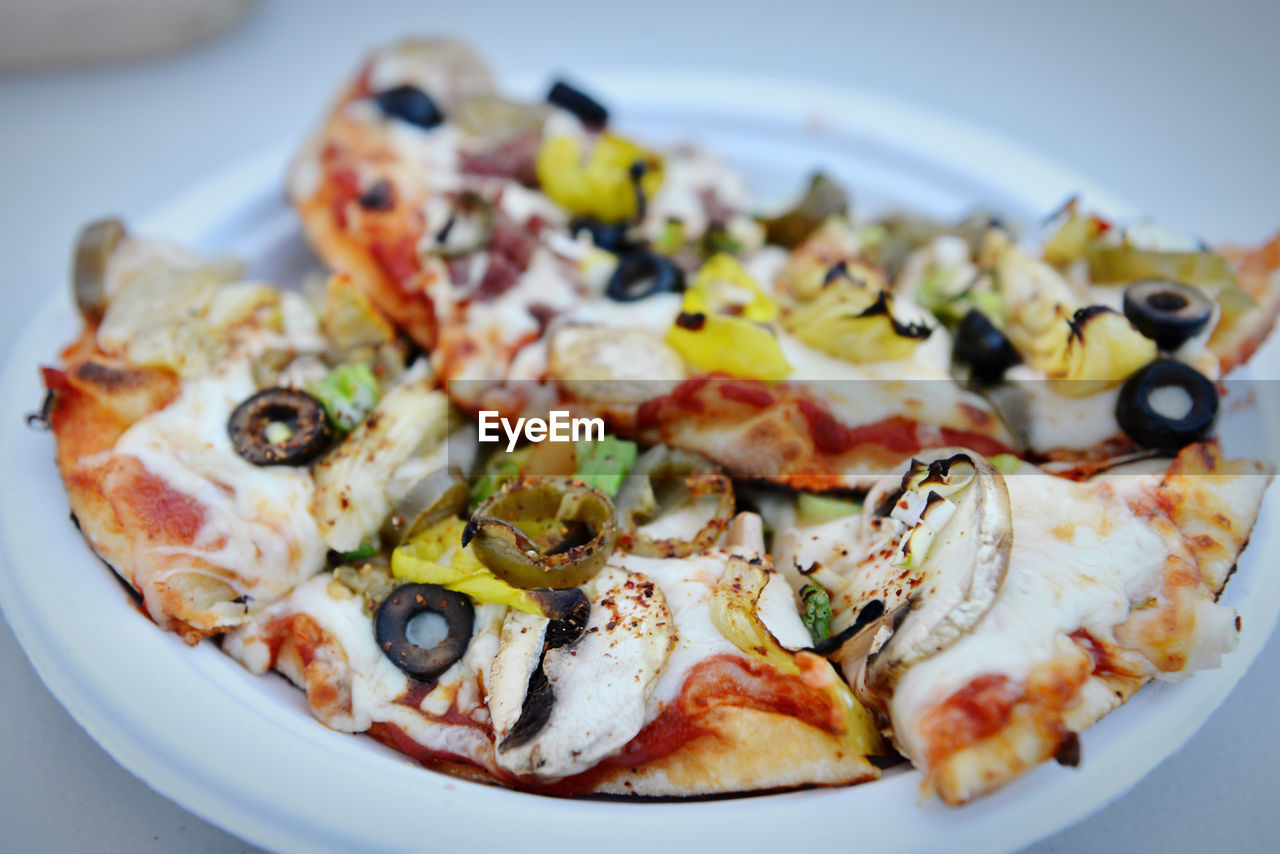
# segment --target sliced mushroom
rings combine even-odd
[[[1013,539],[1012,518],[1008,489],[1000,472],[979,454],[955,448],[934,450],[922,456],[903,479],[904,488],[926,496],[920,522],[905,535],[904,544],[911,545],[917,532],[928,528],[932,496],[941,496],[955,505],[946,520],[930,533],[927,552],[912,557],[914,568],[909,574],[911,607],[888,641],[868,666],[868,680],[874,685],[891,689],[900,674],[911,664],[948,647],[978,623],[990,607],[1006,574]]]
[[[1001,474],[979,454],[953,448],[928,452],[914,460],[904,476],[883,478],[868,494],[861,520],[841,519],[827,525],[832,529],[822,542],[814,537],[792,549],[800,571],[814,577],[820,567],[810,559],[825,560],[823,543],[833,538],[854,541],[835,551],[843,555],[855,551],[866,557],[835,561],[825,574],[838,574],[842,587],[830,589],[835,617],[830,638],[814,650],[838,662],[855,687],[864,678],[878,691],[891,691],[900,673],[912,663],[949,646],[973,627],[991,605],[1006,572],[1012,541],[1012,517],[1007,487]]]
[[[556,623],[544,623],[535,617],[508,617],[491,674],[489,707],[499,748],[496,754],[498,765],[513,773],[555,779],[586,770],[630,741],[643,727],[647,694],[667,661],[675,641],[673,619],[660,589],[645,577],[609,565],[585,587],[592,607],[585,630],[567,644],[560,647],[552,636]],[[541,667],[537,667],[536,654],[541,654]],[[540,670],[545,684],[537,678]]]
[[[512,609],[508,613],[502,625],[499,648],[490,670],[490,681],[487,687],[489,697],[488,705],[495,735],[500,739],[505,738],[520,720],[530,679],[541,664],[547,628],[550,622],[547,618]]]

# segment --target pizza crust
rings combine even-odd
[[[1216,666],[1216,661],[1193,661],[1197,634],[1231,629],[1197,625],[1197,619],[1221,618],[1202,606],[1219,596],[1254,526],[1271,473],[1263,463],[1250,460],[1225,460],[1216,444],[1204,443],[1183,449],[1154,493],[1151,523],[1169,545],[1171,553],[1166,562],[1164,589],[1158,607],[1134,610],[1129,620],[1115,629],[1119,644],[1105,643],[1091,637],[1081,649],[1091,666],[1085,673],[1073,674],[1070,660],[1046,663],[1058,670],[1054,684],[1028,693],[1012,707],[1008,722],[991,735],[957,750],[926,768],[927,786],[949,805],[960,805],[1002,787],[1038,763],[1078,748],[1075,735],[1132,697],[1135,692],[1162,671],[1177,673],[1192,666]],[[1079,761],[1077,755],[1063,758]]]

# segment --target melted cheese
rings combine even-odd
[[[325,718],[326,725],[347,732],[365,732],[374,722],[394,724],[415,742],[431,750],[467,757],[485,766],[490,760],[489,738],[481,729],[464,724],[446,724],[423,716],[422,712],[397,701],[409,690],[410,681],[379,649],[361,596],[336,599],[327,592],[332,576],[326,572],[297,587],[291,595],[263,612],[255,621],[226,636],[223,648],[252,672],[261,674],[272,664],[267,632],[272,620],[294,614],[305,614],[335,639],[349,667],[351,706],[349,713]],[[464,702],[468,699],[461,686],[477,684],[476,673],[485,672],[496,646],[504,606],[479,606],[477,610],[470,650],[475,649],[475,655],[464,655],[441,679],[433,693],[423,700],[423,708],[438,703],[437,693],[459,695]],[[470,711],[477,721],[487,717],[487,710],[473,703]]]
[[[307,470],[284,466],[258,467],[246,462],[233,448],[225,426],[233,408],[256,391],[247,359],[229,363],[216,375],[184,382],[180,396],[167,407],[136,422],[119,439],[112,453],[136,457],[149,472],[164,481],[169,487],[196,500],[204,510],[204,522],[193,544],[150,547],[163,555],[196,558],[233,575],[228,580],[239,593],[259,602],[270,602],[322,567],[325,550],[310,512],[314,490]],[[219,624],[226,625],[243,618],[245,608],[228,602]],[[164,577],[185,572],[202,572],[198,566],[167,561]],[[144,567],[149,556],[135,552],[135,563]]]
[[[1169,549],[1154,529],[1131,509],[1129,500],[1156,487],[1158,475],[1125,475],[1078,483],[1055,478],[1027,466],[1007,479],[1013,513],[1014,537],[1008,572],[992,607],[972,631],[948,648],[908,669],[896,686],[890,710],[897,738],[909,755],[920,757],[923,745],[917,725],[925,712],[980,675],[997,673],[1020,683],[1037,665],[1063,654],[1079,654],[1069,635],[1081,627],[1100,640],[1114,643],[1114,628],[1128,618],[1131,604],[1155,593],[1160,586]]]

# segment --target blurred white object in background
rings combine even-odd
[[[172,52],[203,42],[225,31],[242,17],[255,0],[0,0],[0,71],[87,64],[139,58]]]

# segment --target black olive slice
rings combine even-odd
[[[627,224],[609,224],[590,217],[576,217],[569,222],[569,232],[576,237],[580,232],[585,231],[589,234],[593,242],[598,248],[618,254],[624,254],[638,248],[639,244],[629,236]]]
[[[548,102],[574,114],[589,129],[601,129],[608,123],[608,110],[593,98],[580,90],[562,81],[556,80],[545,97]]]
[[[470,642],[474,620],[474,606],[467,596],[433,584],[407,583],[393,590],[378,608],[374,618],[375,636],[380,649],[393,664],[412,678],[430,682],[443,673],[464,654]],[[425,648],[413,643],[408,636],[409,624],[415,617],[426,612],[436,613],[446,621],[448,635],[432,648]]]
[[[1143,335],[1155,341],[1161,350],[1172,351],[1203,330],[1212,316],[1213,306],[1210,300],[1196,288],[1180,283],[1166,280],[1148,279],[1131,284],[1124,292],[1123,305],[1124,314]]]
[[[227,428],[234,447],[239,455],[254,465],[306,465],[328,447],[333,437],[333,430],[323,406],[317,399],[300,390],[277,387],[259,391],[236,407],[228,421]],[[273,424],[281,425],[286,436],[273,441]]]
[[[624,302],[637,301],[657,293],[684,291],[685,284],[684,275],[668,258],[649,252],[639,252],[622,257],[606,288],[606,295],[615,301]]]
[[[1117,422],[1127,435],[1141,446],[1160,451],[1171,452],[1202,438],[1209,432],[1215,420],[1219,403],[1218,392],[1213,382],[1187,364],[1171,359],[1157,359],[1131,376],[1121,388],[1116,407]],[[1181,388],[1191,403],[1185,413],[1177,416],[1163,412],[1153,402],[1154,394],[1165,388]]]
[[[1000,381],[1007,369],[1020,362],[1020,357],[1006,336],[978,309],[969,309],[956,331],[953,346],[953,358],[970,366],[972,379],[979,385],[989,385]]]
[[[444,121],[443,115],[431,97],[426,93],[416,87],[409,85],[401,85],[376,93],[374,98],[381,112],[387,117],[399,119],[424,129],[429,129],[438,125]]]

